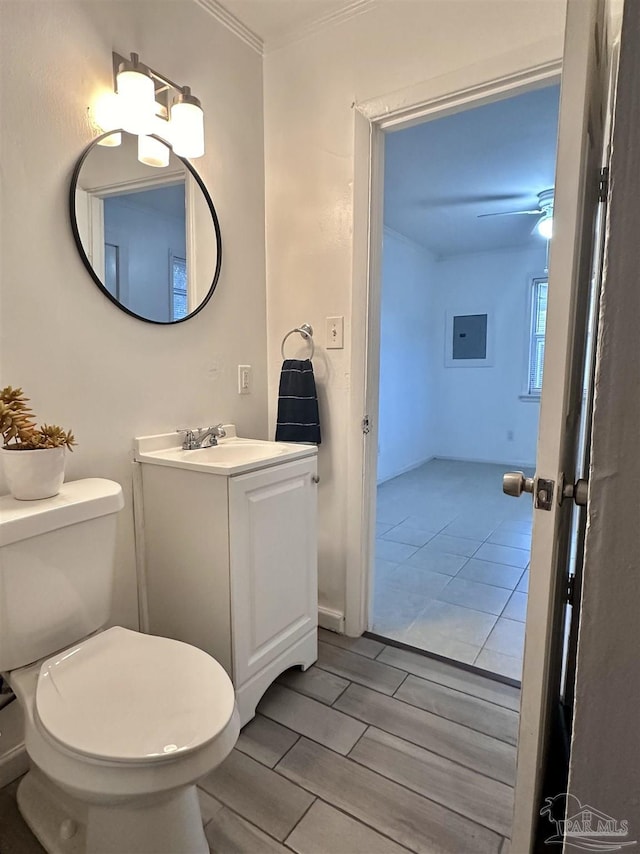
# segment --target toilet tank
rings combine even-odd
[[[93,478],[64,483],[58,496],[37,501],[20,501],[8,496],[0,496],[0,671],[10,671],[38,660],[83,638],[105,625],[109,619],[114,566],[116,515],[124,504],[121,486],[113,481]]]

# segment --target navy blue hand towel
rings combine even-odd
[[[312,363],[308,360],[285,359],[282,365],[279,392],[277,421],[275,441],[313,443],[321,444],[318,403]]]

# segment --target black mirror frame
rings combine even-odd
[[[132,311],[118,301],[107,289],[96,273],[87,256],[82,243],[77,225],[76,208],[76,193],[78,178],[82,167],[88,155],[99,141],[115,133],[125,132],[121,130],[113,130],[102,134],[91,141],[84,150],[74,168],[71,179],[69,198],[69,212],[72,231],[78,252],[84,264],[94,282],[106,297],[123,312],[139,320],[157,325],[172,325],[181,323],[194,317],[205,307],[211,298],[217,286],[220,274],[222,261],[222,245],[221,232],[218,217],[211,198],[204,183],[195,169],[187,159],[175,155],[189,171],[203,193],[212,218],[216,241],[216,267],[211,285],[204,299],[196,309],[184,317],[177,320],[163,321],[154,320],[140,315]],[[171,148],[165,140],[155,135],[151,136]]]

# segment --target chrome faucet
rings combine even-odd
[[[177,432],[185,434],[182,446],[182,450],[193,450],[217,445],[220,438],[224,438],[226,434],[222,424],[218,424],[207,428],[197,428],[196,430],[186,429],[177,429]]]

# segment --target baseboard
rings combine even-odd
[[[394,473],[389,475],[382,479],[377,481],[378,486],[400,476],[416,469],[435,459],[435,456],[430,456],[417,462],[413,463]]]
[[[322,628],[341,634],[343,634],[345,629],[345,621],[344,614],[330,609],[319,607],[318,610],[318,625]]]
[[[436,460],[451,461],[467,463],[477,463],[503,466],[506,469],[511,469],[518,468],[535,470],[536,465],[535,462],[510,461],[489,459],[467,458],[456,456],[449,456],[438,454],[431,458],[431,460]]]
[[[18,702],[15,700],[0,711],[0,790],[26,773],[29,767],[28,759],[24,745],[23,726],[23,715],[22,710]]]

